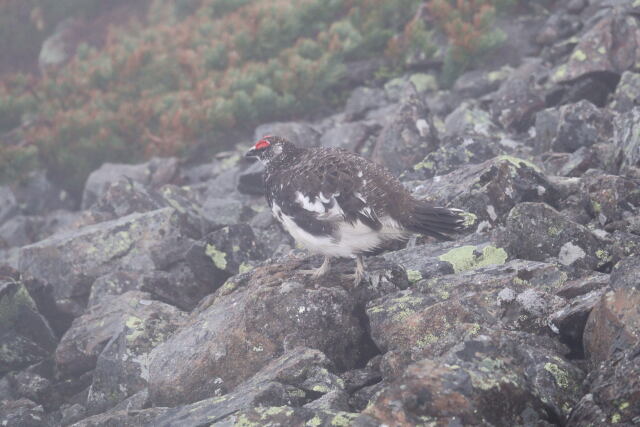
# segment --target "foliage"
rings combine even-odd
[[[431,0],[428,4],[429,11],[438,25],[448,38],[450,46],[446,57],[442,75],[445,80],[444,84],[452,84],[458,76],[472,66],[486,53],[504,42],[506,35],[499,29],[494,27],[496,12],[511,8],[516,5],[518,0]]]
[[[111,28],[104,46],[98,49],[85,45],[79,46],[71,62],[37,80],[19,75],[0,79],[0,133],[23,123],[22,133],[24,144],[17,146],[0,146],[0,180],[15,180],[27,174],[32,167],[45,167],[50,175],[72,192],[79,193],[88,173],[106,161],[136,161],[155,155],[176,155],[196,141],[205,139],[224,147],[224,134],[233,129],[251,129],[261,122],[296,118],[326,109],[343,99],[345,63],[384,55],[396,70],[401,70],[412,55],[432,53],[431,34],[418,10],[424,0],[194,0],[150,0],[145,22],[133,19],[123,27]],[[496,32],[490,29],[497,4],[515,0],[428,0],[428,8],[451,41],[450,65],[461,69],[469,64],[468,58],[496,43]],[[21,0],[30,7],[54,16],[51,0]],[[81,2],[89,13],[99,0],[58,0],[62,6]]]

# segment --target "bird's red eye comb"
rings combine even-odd
[[[261,139],[256,143],[254,148],[257,150],[265,149],[266,148],[270,146],[270,142],[265,139]]]

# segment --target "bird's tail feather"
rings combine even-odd
[[[465,227],[465,220],[464,211],[457,209],[432,206],[426,202],[421,201],[417,201],[412,213],[410,223],[406,225],[410,231],[435,237],[441,240],[451,240],[450,234],[463,230]]]

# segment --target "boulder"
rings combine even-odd
[[[351,92],[347,100],[344,111],[346,118],[351,121],[362,119],[368,111],[385,106],[388,102],[384,90],[379,88],[359,87],[351,91]]]
[[[177,158],[153,158],[149,162],[137,165],[105,163],[98,169],[90,174],[85,185],[82,197],[82,209],[88,209],[98,200],[111,184],[123,178],[153,187],[159,187],[165,184],[179,182],[179,162]]]
[[[14,193],[8,186],[0,186],[0,225],[6,221],[13,216],[17,215],[19,212],[19,206]]]
[[[610,261],[610,256],[607,244],[598,237],[589,229],[566,218],[560,213],[544,203],[521,203],[512,209],[506,220],[505,228],[499,231],[498,243],[513,257],[538,261],[544,261],[550,258],[557,258],[560,264],[577,268],[591,270],[604,268]]]
[[[416,96],[412,96],[401,104],[400,108],[383,128],[378,136],[372,155],[372,160],[386,167],[393,173],[398,175],[422,159],[427,154],[438,146],[438,135],[433,123],[433,118],[426,104]]]
[[[362,148],[367,142],[381,127],[376,123],[363,121],[359,122],[342,123],[332,127],[321,136],[320,143],[323,147],[334,147],[343,148],[353,152],[360,152]]]
[[[146,351],[161,342],[180,320],[181,312],[176,308],[152,299],[151,294],[135,291],[130,291],[118,296],[105,297],[101,303],[88,309],[86,313],[75,319],[70,328],[63,336],[55,352],[56,367],[62,376],[77,376],[95,368],[98,357],[114,337],[125,337],[124,348],[118,348],[117,340],[112,344],[111,353],[106,353],[104,363],[108,363],[113,352],[122,351],[120,362],[126,365],[122,359],[128,350],[135,357],[134,345]],[[124,373],[127,367],[119,365],[119,380],[132,372]],[[146,365],[138,366],[141,361],[132,360],[133,369],[139,368],[146,372]],[[100,374],[107,377],[116,374],[116,368],[112,372],[104,371]]]
[[[131,411],[126,409],[122,409],[117,411],[108,411],[104,413],[83,419],[73,425],[73,427],[93,427],[116,426],[139,427],[145,427],[153,424],[154,420],[166,412],[168,408],[159,408],[155,407],[146,409]]]
[[[613,95],[610,104],[611,109],[619,113],[625,113],[631,110],[640,103],[640,73],[626,71],[623,72],[619,83],[614,94]]]
[[[599,109],[591,103],[583,100],[575,103],[547,109],[537,113],[535,117],[535,128],[536,132],[535,149],[539,152],[551,151],[558,152],[573,152],[583,147],[588,147],[596,143],[609,141],[613,133],[613,115],[608,111]]]
[[[302,345],[323,351],[338,368],[349,369],[370,358],[375,350],[371,344],[358,312],[368,300],[387,292],[397,290],[399,286],[406,286],[406,275],[397,266],[380,260],[368,264],[369,279],[350,294],[343,288],[352,284],[352,280],[339,275],[345,272],[337,262],[332,274],[317,282],[297,272],[299,268],[310,268],[309,260],[292,259],[253,269],[231,279],[193,313],[189,324],[151,352],[150,391],[154,404],[171,405],[195,401],[229,391],[294,345]],[[190,364],[182,364],[182,360],[189,360]]]
[[[46,320],[39,312],[36,305],[24,284],[21,280],[18,272],[6,266],[0,266],[0,375],[12,370],[17,370],[39,362],[49,357],[57,345],[57,338]]]
[[[637,107],[628,112],[617,116],[614,122],[614,133],[613,142],[615,146],[609,162],[608,170],[614,173],[629,176],[633,178],[640,178],[640,132],[637,130],[640,125],[640,107]]]
[[[17,399],[19,400],[5,401],[0,402],[0,424],[6,426],[35,427],[47,427],[50,425],[47,421],[43,407],[28,399]]]
[[[469,222],[474,223],[479,227],[488,228],[505,223],[509,211],[517,204],[523,202],[542,202],[557,205],[559,194],[555,187],[540,171],[538,167],[529,162],[509,156],[500,156],[480,164],[458,169],[446,175],[437,177],[425,182],[412,183],[414,196],[432,201],[438,205],[457,207],[474,214],[475,218],[469,216]]]
[[[619,176],[603,174],[596,171],[592,171],[584,175],[581,180],[581,192],[584,196],[584,204],[587,211],[602,227],[610,222],[622,220],[626,216],[635,212],[637,206],[640,206],[640,184],[634,180]]]
[[[135,213],[121,218],[85,227],[76,231],[62,232],[42,241],[20,249],[20,271],[31,275],[37,279],[50,283],[57,308],[62,312],[76,317],[83,312],[93,281],[97,278],[112,271],[136,271],[145,272],[167,268],[184,258],[186,252],[193,243],[192,238],[198,238],[199,231],[192,228],[185,217],[172,208],[164,208],[144,213]]]

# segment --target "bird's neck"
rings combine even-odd
[[[288,147],[284,152],[266,162],[266,167],[271,170],[278,170],[289,167],[297,163],[300,157],[306,150],[301,148],[295,147]]]

